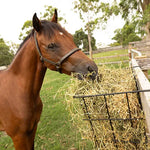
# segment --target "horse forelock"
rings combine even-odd
[[[44,21],[41,21],[43,27],[43,31],[44,35],[48,37],[49,39],[53,37],[53,36],[57,36],[55,35],[59,33],[64,35],[66,35],[64,36],[71,37],[72,39],[72,35],[68,33],[65,29],[61,27],[62,26],[57,23],[52,22],[43,20]]]

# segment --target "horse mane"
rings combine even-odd
[[[33,28],[31,31],[23,41],[20,45],[16,53],[17,54],[24,44],[29,38],[33,36],[34,32]]]
[[[56,34],[56,30],[57,31],[61,32],[68,37],[72,38],[72,35],[70,34],[63,28],[57,23],[51,22],[46,20],[42,20],[41,22],[42,26],[42,30],[43,34],[49,38],[51,38]],[[26,41],[32,37],[33,37],[34,33],[34,29],[33,28],[27,37],[26,37],[20,45],[19,48],[16,53],[17,54],[20,50]]]

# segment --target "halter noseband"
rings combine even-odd
[[[40,59],[43,63],[45,61],[55,66],[58,72],[61,73],[62,73],[61,70],[61,66],[64,61],[73,54],[78,51],[82,49],[78,48],[75,48],[73,49],[59,60],[58,62],[54,62],[50,60],[43,57],[40,49],[38,43],[36,36],[36,32],[34,32],[34,38],[36,47],[38,52],[40,56]]]

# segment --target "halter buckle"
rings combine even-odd
[[[62,74],[62,73],[61,69],[60,64],[56,64],[55,66],[58,72]]]
[[[44,62],[43,56],[40,56],[41,63],[42,62]]]

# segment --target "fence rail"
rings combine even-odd
[[[126,63],[130,61],[128,60],[124,60],[122,61],[118,61],[110,62],[98,63],[98,65],[103,65],[116,64]]]
[[[150,89],[150,83],[148,79],[146,77],[143,72],[140,68],[136,60],[134,59],[131,60],[131,65],[133,69],[138,85],[139,90],[144,90],[148,89],[146,90]],[[146,119],[147,127],[147,128],[150,135],[150,92],[143,92],[145,93],[140,93],[142,104]]]
[[[127,49],[127,47],[123,47],[122,45],[118,46],[110,47],[98,48],[97,50],[93,51],[93,55],[94,54],[102,52],[112,51],[117,50],[122,50]]]
[[[7,68],[6,66],[0,66],[0,70],[3,70]]]
[[[150,71],[150,58],[147,54],[147,56],[142,54],[140,51],[133,49],[132,49],[131,45],[129,51],[128,49],[130,60],[135,59],[138,65],[144,73],[147,78],[149,78],[148,71],[149,69]]]
[[[132,117],[130,105],[129,98],[129,94],[134,94],[145,93],[149,92],[150,94],[150,89],[148,89],[146,90],[128,91],[124,92],[112,93],[101,94],[91,95],[77,95],[73,97],[76,98],[80,99],[80,102],[83,101],[83,104],[81,104],[82,109],[83,109],[85,119],[84,117],[83,121],[87,121],[90,123],[92,134],[93,132],[93,137],[96,149],[97,148],[99,148],[101,141],[98,137],[97,134],[96,129],[97,131],[95,124],[94,126],[94,122],[98,121],[99,124],[103,123],[109,122],[110,128],[112,130],[111,135],[112,133],[112,142],[114,142],[114,147],[115,145],[116,149],[119,149],[118,144],[119,143],[123,143],[121,144],[125,146],[125,144],[130,143],[134,143],[136,146],[137,148],[138,144],[138,140],[136,141],[124,141],[124,139],[118,140],[119,136],[118,135],[119,132],[118,131],[116,136],[116,129],[114,129],[115,120],[116,121],[118,121],[124,123],[122,124],[126,124],[128,121],[130,125],[133,129],[133,123],[136,119],[137,121],[142,120],[143,122],[145,121],[144,118],[134,117]],[[125,94],[126,96],[126,104],[128,107],[127,112],[128,110],[129,116],[125,118],[118,118],[113,116],[112,112],[110,112],[110,107],[112,106],[108,106],[108,101],[110,98],[110,96],[119,95],[123,95]],[[104,98],[104,102],[107,114],[107,116],[100,118],[95,114],[93,114],[92,110],[91,112],[88,105],[88,99],[86,98],[95,98],[93,97],[97,98],[99,97]],[[145,128],[142,130],[141,128],[141,133],[145,138],[145,143],[149,142],[148,141],[146,133],[146,129]],[[97,111],[100,113],[101,110]],[[123,134],[123,131],[120,133]],[[142,105],[140,108],[142,109]],[[104,136],[102,139],[104,138],[105,140]],[[141,104],[140,102],[139,104]],[[96,115],[96,119],[95,117]],[[142,131],[144,130],[144,132]],[[104,140],[103,142],[105,142]],[[98,99],[97,100],[98,102]],[[103,122],[100,122],[101,121]]]
[[[117,55],[109,56],[97,57],[93,59],[95,60],[104,59],[113,58],[124,57],[129,55],[127,54],[120,54],[122,55]]]

